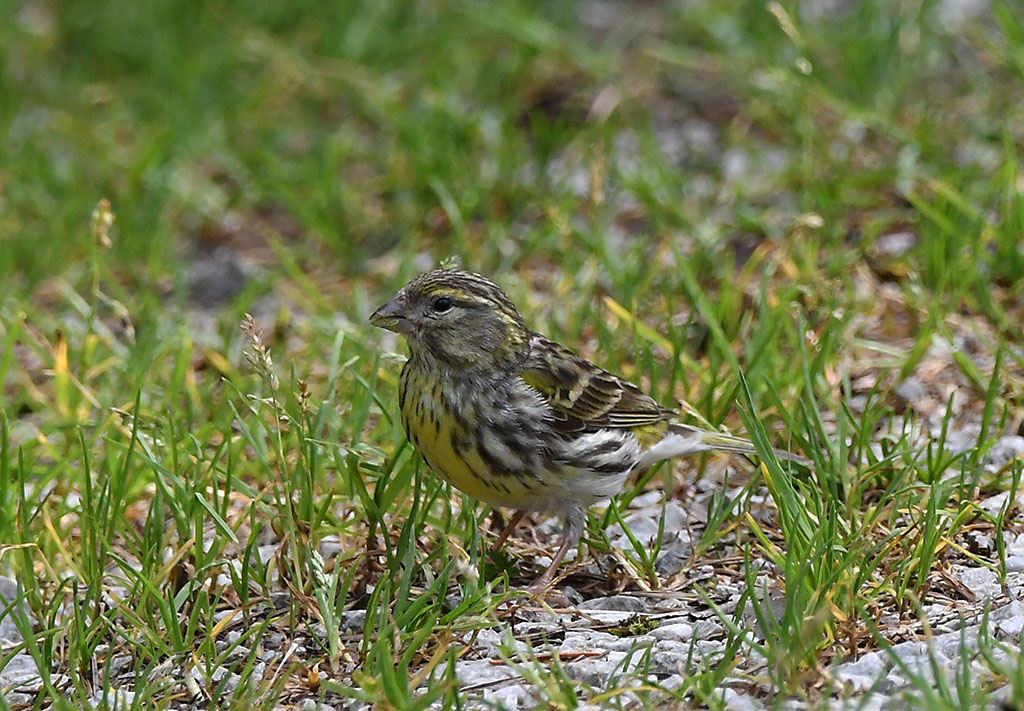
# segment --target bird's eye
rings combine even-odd
[[[446,296],[442,296],[433,301],[432,308],[434,312],[441,313],[448,311],[453,307],[454,303],[452,299]]]

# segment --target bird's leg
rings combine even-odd
[[[528,587],[528,591],[534,594],[541,592],[551,583],[560,564],[570,549],[578,543],[582,534],[583,528],[586,518],[586,509],[580,506],[572,509],[564,515],[564,522],[563,542],[555,554],[550,565],[536,581]]]
[[[501,547],[512,533],[525,514],[525,510],[516,510],[505,527],[501,532],[491,548],[492,551],[498,551]]]
[[[528,587],[528,591],[535,594],[541,592],[551,583],[558,568],[568,551],[575,544],[566,536],[560,547],[554,556],[550,565],[538,579]]]

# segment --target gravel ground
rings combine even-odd
[[[736,666],[720,687],[726,709],[760,709],[779,701],[778,690],[750,680],[765,677],[765,661],[750,643],[727,651],[727,628],[697,592],[698,587],[731,619],[740,603],[742,583],[736,568],[721,563],[692,565],[691,541],[698,537],[714,486],[711,480],[701,480],[689,505],[663,500],[661,492],[651,491],[635,499],[626,519],[635,537],[647,542],[657,535],[659,521],[664,514],[665,526],[657,569],[664,586],[648,592],[623,579],[625,593],[588,597],[592,581],[607,579],[609,568],[632,548],[616,525],[608,530],[614,551],[585,558],[560,585],[560,607],[542,607],[521,599],[498,608],[501,625],[479,630],[454,672],[470,708],[530,708],[543,700],[540,693],[509,662],[546,667],[555,655],[568,678],[596,689],[646,683],[669,691],[684,685],[688,672],[703,663],[716,664],[724,654],[734,654]],[[832,660],[823,670],[826,687],[814,705],[794,698],[785,702],[787,710],[817,707],[878,709],[903,707],[902,693],[912,688],[909,674],[952,677],[962,665],[972,666],[975,679],[989,674],[976,658],[979,636],[987,635],[1004,644],[1005,656],[1018,651],[1024,624],[1024,533],[1004,533],[1007,577],[1004,586],[990,567],[953,563],[947,568],[959,597],[923,601],[924,617],[911,624],[895,618],[885,632],[893,644],[888,651],[878,649]],[[0,673],[0,683],[10,704],[30,704],[41,683],[32,657],[24,652],[14,655]],[[257,679],[269,663],[286,653],[299,659],[318,652],[314,636],[324,634],[313,625],[304,637],[270,633],[258,651]],[[133,661],[128,657],[111,660],[110,676],[123,679],[125,689],[113,697],[93,699],[93,708],[128,708],[132,702]],[[154,671],[185,697],[200,682],[199,671],[173,658]],[[997,470],[1014,457],[1024,457],[1024,436],[1006,435],[991,449],[987,467]],[[241,634],[235,621],[219,643],[225,650],[234,645],[214,679],[230,674],[228,669],[253,651],[237,642]],[[363,709],[362,705],[338,697],[323,701],[308,698],[281,709]],[[342,619],[343,640],[357,641],[363,629],[366,610],[349,610]],[[784,594],[770,583],[771,565],[764,565],[761,580],[769,585],[769,609],[780,615],[785,604]],[[22,641],[17,626],[9,615],[0,622],[0,641],[7,650]],[[257,617],[288,609],[287,592],[252,614]],[[749,603],[742,616],[755,643],[764,639]],[[979,501],[980,508],[997,512],[1007,504],[1003,492]],[[17,596],[16,582],[0,578],[0,595],[6,603]],[[992,538],[976,536],[975,546],[992,551]],[[54,686],[70,683],[65,675],[51,676]],[[171,706],[180,709],[205,708],[201,702]],[[1018,495],[1018,506],[1024,511],[1024,492]],[[547,521],[538,530],[554,527]]]

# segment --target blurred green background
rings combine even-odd
[[[180,298],[189,261],[203,243],[260,241],[250,235],[266,230],[292,253],[303,270],[358,276],[370,258],[391,252],[408,274],[412,255],[461,255],[467,264],[487,273],[546,261],[571,270],[609,249],[622,255],[604,268],[633,271],[653,242],[673,233],[709,260],[729,259],[726,244],[791,237],[798,215],[814,212],[814,258],[827,276],[839,275],[879,233],[921,219],[918,200],[956,227],[946,232],[926,219],[913,230],[946,243],[917,265],[923,280],[938,284],[957,259],[989,260],[994,273],[1011,279],[1021,271],[1018,208],[1004,235],[982,235],[987,212],[1006,201],[1022,125],[1021,8],[1014,2],[641,2],[479,3],[388,0],[370,3],[286,3],[275,7],[229,2],[8,2],[0,28],[4,67],[0,77],[0,229],[4,252],[0,277],[17,292],[81,264],[91,251],[87,217],[101,196],[111,199],[118,218],[111,273],[134,293],[173,283]],[[958,210],[959,197],[974,209]]]

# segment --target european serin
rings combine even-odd
[[[372,324],[404,335],[410,354],[401,374],[399,396],[402,423],[409,440],[434,472],[462,491],[495,507],[510,507],[517,512],[496,543],[500,546],[526,510],[559,514],[564,523],[563,541],[548,568],[532,587],[537,590],[549,584],[567,551],[579,542],[590,505],[617,494],[632,473],[667,458],[715,450],[755,454],[751,441],[674,422],[677,413],[658,404],[634,385],[602,369],[530,329],[502,288],[479,274],[453,270],[435,270],[416,277],[369,317]],[[794,455],[777,451],[779,458],[806,461]]]

